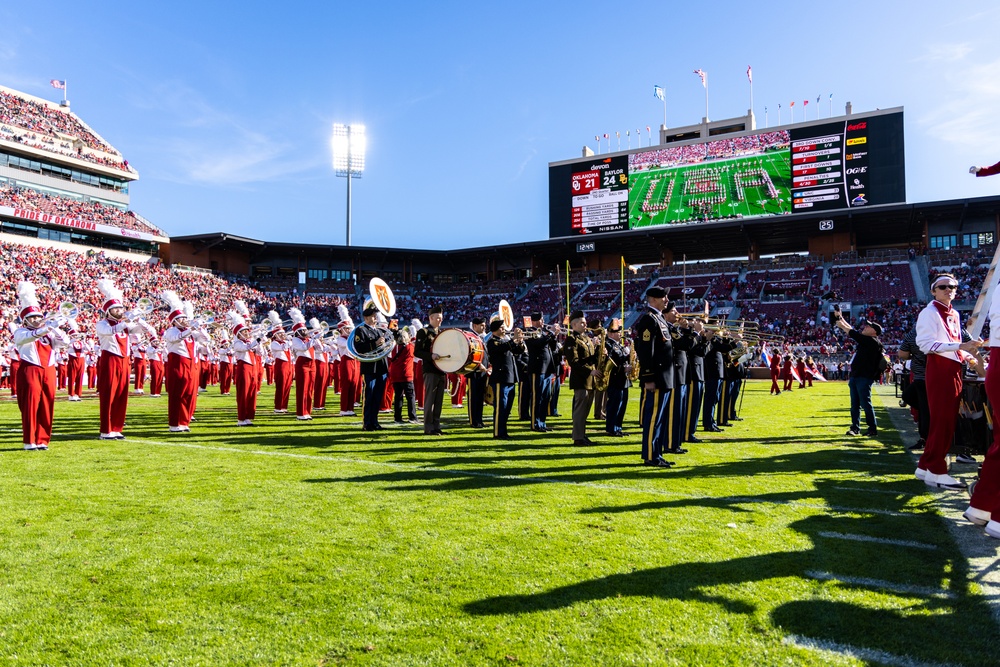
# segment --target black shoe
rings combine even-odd
[[[716,426],[712,426],[712,427],[705,428],[704,431],[709,432],[714,432],[718,433],[723,431],[722,429]]]
[[[852,437],[857,437],[861,435],[860,431],[857,429],[852,427],[847,431],[845,435]]]
[[[672,448],[665,450],[670,454],[684,454],[689,453],[687,449],[676,447],[677,448]]]
[[[692,434],[686,438],[686,442],[699,443],[704,441],[700,438]]]
[[[493,436],[493,439],[498,440],[511,440],[511,437],[508,435],[499,435],[497,436]]]
[[[745,419],[738,417],[730,417],[731,421],[742,421]]]
[[[585,438],[580,440],[574,440],[573,443],[576,446],[591,446],[596,444],[588,438]]]
[[[556,417],[560,417],[563,416],[559,413],[553,413],[549,416]]]
[[[445,434],[446,433],[442,430],[438,429],[438,430],[433,431],[433,435],[436,435],[441,436]]]
[[[912,445],[908,447],[908,450],[913,451],[920,450],[924,449],[925,444],[925,439],[921,438],[917,442]]]
[[[724,427],[731,427],[732,425],[727,421],[725,422],[719,423],[719,425],[717,426]]]
[[[871,429],[866,430],[862,435],[866,437],[877,437],[877,429],[873,429],[869,428]]]
[[[644,461],[643,464],[645,466],[667,468],[672,467],[674,463],[661,458],[656,459]]]

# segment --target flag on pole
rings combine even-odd
[[[665,101],[665,92],[663,87],[654,84],[654,97],[662,101]]]
[[[790,107],[794,107],[794,101],[791,101],[789,104]]]
[[[819,104],[821,100],[821,95],[818,95],[816,101],[817,104]]]
[[[616,131],[616,137],[619,138],[620,138],[620,131]]]
[[[747,72],[748,81],[752,84],[752,67],[748,65]]]
[[[700,69],[698,69],[692,72],[699,76],[704,87],[707,89],[707,73]]]
[[[608,133],[604,133],[603,138],[605,139],[609,139],[609,135]]]
[[[64,90],[66,89],[66,80],[59,80],[53,79],[49,81],[53,88]]]
[[[832,100],[833,98],[833,93],[830,93],[829,95],[829,99]]]
[[[808,99],[803,101],[803,106],[807,106],[809,102],[809,100]]]

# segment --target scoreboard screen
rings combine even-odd
[[[646,228],[701,224],[800,213],[814,213],[905,202],[905,184],[902,110],[895,110],[802,124],[684,144],[666,144],[632,151],[551,164],[549,171],[550,238]]]

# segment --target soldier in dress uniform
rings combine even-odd
[[[668,325],[662,314],[666,301],[666,290],[653,285],[646,292],[647,308],[634,325],[636,353],[640,366],[639,381],[643,391],[640,423],[643,431],[642,454],[644,466],[668,467],[674,464],[663,458],[662,446],[669,436],[670,400],[672,396],[674,380],[674,368],[672,338]]]
[[[572,433],[573,443],[578,446],[595,444],[586,436],[586,425],[594,398],[594,378],[600,376],[600,372],[596,367],[598,357],[595,343],[587,334],[587,323],[584,313],[578,310],[573,312],[570,317],[570,329],[564,348],[564,354],[571,368],[570,381],[570,388],[574,391],[572,415],[573,424]]]
[[[382,429],[378,421],[378,415],[381,408],[388,375],[388,363],[385,357],[372,361],[361,360],[361,373],[364,380],[363,431],[374,431]],[[362,311],[364,322],[357,329],[354,339],[354,348],[359,354],[375,352],[382,342],[385,335],[376,328],[379,311],[372,300],[367,300]]]
[[[532,312],[531,317],[531,325],[529,329],[534,335],[525,339],[528,355],[529,388],[530,394],[530,415],[533,431],[547,432],[546,419],[550,403],[551,379],[554,374],[554,353],[556,349],[556,337],[552,331],[545,328],[541,312]]]
[[[440,370],[434,362],[437,356],[432,350],[433,342],[440,331],[440,325],[443,320],[443,310],[441,306],[433,306],[428,313],[428,324],[417,333],[415,344],[415,356],[422,360],[423,381],[424,389],[424,435],[443,435],[440,419],[443,406],[446,374]]]
[[[515,390],[519,377],[515,356],[525,351],[522,334],[515,337],[508,336],[502,319],[491,321],[490,328],[491,333],[487,342],[487,355],[490,359],[491,371],[488,382],[492,386],[494,395],[493,404],[494,414],[493,439],[508,440],[507,422],[514,403]]]
[[[607,435],[615,437],[624,437],[623,422],[628,401],[628,390],[631,386],[631,382],[628,377],[630,352],[629,346],[623,343],[621,321],[614,319],[608,331],[605,345],[606,353],[613,364],[606,390],[607,400],[605,411],[605,428]]]

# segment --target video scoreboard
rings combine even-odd
[[[664,144],[632,151],[550,164],[550,238],[657,227],[702,224],[738,219],[758,219],[770,216],[833,211],[905,201],[903,113],[898,109],[718,137],[684,144]]]

